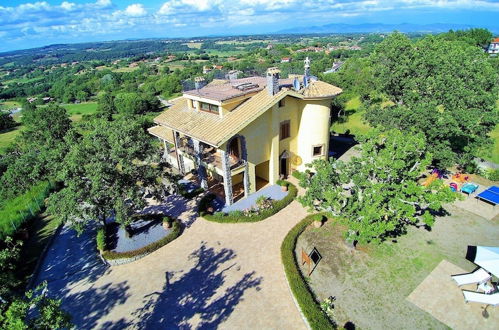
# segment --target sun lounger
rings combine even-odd
[[[460,191],[469,195],[470,195],[475,192],[478,188],[479,187],[477,184],[471,183],[466,183],[461,187]]]
[[[463,292],[464,298],[466,302],[473,302],[478,303],[495,306],[499,305],[499,292],[492,294],[487,294],[470,291],[463,290]]]
[[[476,283],[477,284],[482,283],[489,280],[491,278],[490,274],[485,271],[485,270],[481,268],[472,273],[460,275],[452,275],[452,277],[456,282],[458,286],[460,286],[468,284],[472,284]]]

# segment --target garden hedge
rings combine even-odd
[[[274,201],[273,207],[262,211],[260,213],[249,216],[245,215],[242,211],[232,211],[228,213],[223,213],[219,212],[212,214],[207,213],[207,209],[210,205],[211,201],[216,197],[212,194],[208,194],[201,199],[198,205],[198,211],[200,216],[207,220],[222,223],[235,223],[256,222],[261,221],[275,214],[292,202],[297,195],[297,187],[288,181],[280,180],[276,183],[282,186],[285,185],[288,187],[288,194],[283,199]]]
[[[281,246],[281,256],[288,282],[292,292],[303,314],[306,318],[309,324],[312,329],[332,329],[336,328],[333,323],[322,310],[306,282],[300,270],[294,253],[298,236],[316,219],[316,215],[309,215],[293,227],[286,236]]]
[[[143,247],[132,251],[122,252],[117,252],[106,250],[100,250],[103,258],[109,260],[124,259],[133,258],[139,256],[144,256],[151,253],[160,248],[171,242],[181,235],[182,231],[182,224],[177,218],[173,223],[171,232],[166,236],[159,240]],[[97,245],[99,249],[105,245],[102,241],[104,237],[103,233],[105,232],[101,228],[102,234],[97,233]]]

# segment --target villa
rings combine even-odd
[[[491,55],[495,55],[499,54],[499,38],[495,38],[489,45],[487,52]]]
[[[295,170],[305,170],[305,164],[310,163],[315,159],[326,158],[328,154],[331,103],[333,98],[343,91],[339,88],[319,80],[309,74],[310,62],[307,57],[305,61],[305,72],[303,76],[285,79],[280,79],[280,71],[276,68],[269,68],[265,77],[232,78],[225,80],[215,80],[207,85],[202,77],[195,78],[195,90],[185,91],[172,107],[154,119],[157,125],[149,129],[150,134],[160,138],[164,146],[164,158],[183,175],[195,169],[200,185],[207,190],[218,185],[227,205],[231,205],[236,198],[249,195],[267,184],[275,184],[279,178],[285,177]]]

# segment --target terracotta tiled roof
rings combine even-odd
[[[307,87],[297,92],[300,94],[306,99],[319,98],[326,98],[335,96],[341,93],[342,89],[338,87],[332,85],[321,81],[311,81]]]
[[[192,90],[183,92],[188,95],[206,98],[217,101],[223,101],[227,100],[248,94],[259,91],[265,88],[266,83],[266,79],[263,77],[250,77],[230,81],[226,80],[225,83],[208,84],[208,85],[198,90]],[[254,88],[249,88],[245,90],[240,90],[234,86],[240,85],[245,83],[254,84]]]
[[[288,89],[283,89],[277,94],[272,96],[264,89],[221,118],[218,115],[200,111],[189,110],[186,99],[179,102],[153,120],[158,124],[163,125],[211,145],[218,147],[243,128],[257,118],[274,104],[288,93]]]
[[[271,95],[263,87],[255,94],[230,112],[224,114],[223,118],[216,114],[200,111],[190,110],[186,98],[182,98],[170,108],[157,117],[153,120],[158,124],[169,128],[169,132],[165,133],[158,128],[154,127],[150,129],[151,134],[159,137],[163,134],[168,134],[170,140],[172,139],[171,129],[175,130],[211,145],[218,147],[261,115],[281,99],[287,95],[303,99],[324,99],[331,98],[341,93],[341,89],[324,82],[318,81],[312,81],[307,87],[297,91],[284,87],[275,95]],[[232,88],[230,83],[210,86],[209,89],[216,93],[215,90],[227,85]],[[281,86],[291,85],[292,79],[282,79],[280,82]],[[197,92],[205,90],[208,87],[204,87]],[[265,78],[257,77],[253,78],[257,78],[265,80]],[[218,92],[223,94],[224,89]]]
[[[495,43],[499,43],[499,38],[495,38],[495,40],[494,38],[492,42]]]
[[[148,131],[150,134],[167,141],[168,142],[172,144],[174,143],[173,140],[173,133],[172,129],[162,126],[156,126],[149,128]]]

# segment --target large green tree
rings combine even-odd
[[[113,118],[113,115],[117,113],[116,107],[114,103],[114,97],[109,93],[103,93],[98,99],[98,103],[97,112],[98,116],[106,119],[110,122]]]
[[[316,211],[329,211],[345,222],[349,229],[346,235],[349,241],[358,241],[362,243],[381,240],[399,235],[405,231],[407,225],[430,226],[434,223],[436,212],[442,211],[442,203],[454,201],[455,195],[439,181],[426,188],[417,182],[432,160],[431,154],[427,153],[425,139],[422,133],[417,134],[403,133],[397,130],[392,130],[385,132],[374,130],[361,139],[360,157],[354,157],[348,162],[333,160],[316,160],[310,166],[314,168],[314,174],[310,172],[301,174],[300,185],[307,189],[305,194],[297,199],[305,206]]]
[[[0,328],[5,329],[54,329],[71,328],[70,315],[61,308],[61,301],[50,298],[45,294],[47,284],[43,283],[34,290],[26,291],[22,297],[17,294],[15,289],[21,284],[16,275],[16,268],[20,261],[19,259],[21,242],[14,242],[9,236],[5,241],[0,243],[3,247],[0,251]]]
[[[23,108],[23,121],[24,128],[15,148],[5,156],[3,161],[7,168],[0,179],[0,194],[4,197],[11,197],[20,193],[26,190],[32,185],[40,180],[53,180],[58,172],[62,170],[62,160],[67,151],[68,145],[64,142],[64,138],[71,128],[71,122],[65,109],[56,105],[50,105],[46,107],[37,107],[30,105]]]
[[[129,216],[146,205],[144,199],[145,187],[150,188],[154,192],[159,183],[158,179],[163,173],[163,164],[154,164],[156,148],[152,146],[151,136],[146,133],[146,123],[137,118],[121,118],[114,121],[96,120],[86,129],[90,130],[83,136],[73,133],[67,136],[67,142],[71,147],[63,162],[64,167],[59,178],[63,183],[63,188],[49,197],[49,212],[64,221],[69,221],[77,230],[81,230],[88,221],[97,220],[104,223],[107,218],[114,215],[119,223],[128,224],[131,220]]]
[[[8,129],[13,127],[16,126],[16,123],[10,114],[10,113],[0,111],[0,131]]]
[[[433,36],[428,36],[414,43],[401,33],[394,33],[384,40],[370,57],[370,61],[374,75],[374,83],[382,97],[372,98],[366,116],[371,125],[387,128],[397,128],[407,132],[413,130],[423,132],[427,138],[428,148],[433,154],[437,164],[444,167],[457,163],[468,164],[477,150],[490,142],[488,135],[498,122],[498,114],[495,108],[495,102],[498,97],[498,86],[499,77],[481,48],[462,41],[452,41]]]

